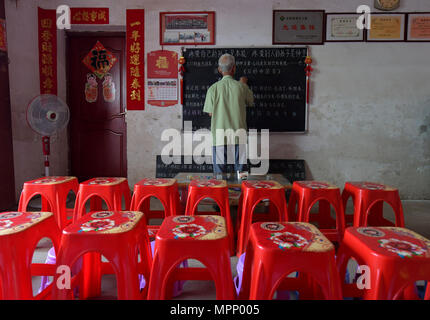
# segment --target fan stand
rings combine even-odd
[[[43,136],[42,138],[43,148],[43,152],[45,159],[44,163],[45,167],[45,176],[48,177],[49,175],[49,164],[50,146],[50,137],[48,136]]]

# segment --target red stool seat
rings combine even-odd
[[[41,239],[46,237],[50,238],[53,243],[55,250],[58,250],[60,238],[60,230],[56,222],[52,212],[5,212],[0,214],[0,276],[1,298],[7,300],[16,300],[33,299],[32,280],[32,275],[48,275],[53,276],[56,272],[56,266],[45,264],[32,264],[32,257],[37,244]],[[34,297],[36,299],[44,299],[53,286],[50,286]]]
[[[311,276],[314,281],[319,284],[326,299],[341,299],[341,285],[336,267],[334,246],[316,227],[308,223],[296,222],[259,222],[252,224],[245,258],[242,284],[239,299],[261,300],[270,300],[281,285],[290,290],[298,290],[298,278],[285,278],[290,274],[297,271]]]
[[[146,178],[135,184],[133,196],[131,201],[130,210],[135,211],[140,211],[144,212],[150,238],[154,238],[159,229],[159,225],[149,225],[149,220],[156,218],[164,218],[167,216],[180,214],[180,202],[177,182],[176,179]],[[157,197],[163,206],[164,210],[150,210],[150,197]]]
[[[186,204],[185,215],[195,215],[199,214],[197,210],[200,201],[206,198],[210,198],[215,201],[220,209],[220,215],[225,218],[228,234],[230,241],[230,248],[232,255],[234,251],[234,231],[230,214],[229,195],[227,184],[225,180],[207,179],[195,179],[190,182],[188,189],[187,203]],[[213,212],[210,212],[210,214],[217,214]]]
[[[140,293],[139,284],[139,274],[143,274],[145,279],[149,279],[152,256],[146,225],[143,213],[130,211],[101,211],[86,215],[64,229],[56,264],[72,267],[81,255],[90,252],[97,252],[105,256],[111,264],[117,278],[117,289],[118,299],[145,299],[147,288]],[[73,297],[73,288],[67,289],[54,288],[53,293],[53,299],[69,299]],[[141,263],[138,262],[138,253],[140,253]],[[54,279],[55,284],[57,280],[58,274]]]
[[[343,284],[345,296],[360,296],[365,299],[378,300],[386,300],[397,299],[404,293],[403,291],[413,286],[416,281],[423,280],[430,281],[430,241],[416,233],[408,229],[396,227],[350,227],[346,229],[343,240],[338,252],[337,263],[341,279],[345,279],[346,270],[348,262],[351,257],[355,259],[359,265],[367,265],[370,269],[370,289],[353,290],[356,284]],[[430,291],[427,287],[426,299],[430,299]]]
[[[213,280],[215,283],[217,299],[235,299],[235,290],[231,272],[229,243],[225,220],[222,216],[215,215],[199,215],[195,216],[170,216],[165,218],[157,235],[156,239],[154,257],[149,287],[148,300],[168,299],[174,282],[178,280]],[[205,268],[190,267],[186,268],[174,268],[187,259],[197,259],[207,267]]]
[[[354,210],[353,219],[349,219],[350,215],[347,215],[347,222],[352,223],[355,227],[372,225],[373,226],[391,226],[404,227],[404,220],[402,204],[400,199],[398,189],[381,184],[372,182],[346,182],[342,195],[343,205],[345,209],[349,198],[352,197],[354,206]],[[395,214],[395,224],[383,217],[383,204],[384,202],[388,203],[392,208]]]
[[[287,210],[287,206],[284,187],[276,181],[259,180],[255,181],[242,181],[242,192],[239,200],[237,224],[237,249],[236,253],[238,257],[245,252],[248,239],[249,230],[252,223],[254,209],[260,201],[267,199],[270,201],[270,211],[268,215],[263,219],[258,220],[273,221],[288,221]]]
[[[291,220],[296,220],[303,222],[318,222],[318,227],[329,240],[335,242],[340,243],[345,227],[344,209],[342,203],[340,189],[336,186],[327,182],[315,181],[295,181],[292,188],[288,208],[288,215]],[[311,208],[318,202],[319,206],[319,210],[318,214],[311,214]],[[336,215],[336,219],[332,218],[330,214],[330,204],[334,208]],[[297,212],[294,211],[297,204]]]
[[[72,221],[67,219],[67,212],[66,203],[69,192],[72,191],[77,195],[79,183],[76,177],[64,176],[48,176],[25,182],[22,191],[19,202],[18,211],[25,212],[30,200],[37,195],[41,195],[42,199],[42,211],[46,211],[53,212],[60,229],[62,229]]]

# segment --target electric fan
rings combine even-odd
[[[26,117],[28,124],[34,131],[42,136],[43,150],[43,154],[45,158],[45,176],[49,176],[49,166],[50,144],[50,136],[62,130],[67,126],[69,119],[69,108],[62,100],[55,95],[49,94],[43,94],[37,96],[28,104]]]

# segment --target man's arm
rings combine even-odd
[[[252,90],[249,87],[247,83],[248,83],[248,78],[244,76],[243,75],[240,79],[240,82],[244,84],[246,95],[245,99],[247,106],[253,106],[254,104],[254,98]]]

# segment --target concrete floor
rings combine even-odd
[[[430,200],[418,201],[409,201],[402,201],[404,211],[405,223],[406,227],[430,239]],[[212,281],[186,281],[181,294],[174,298],[178,300],[211,300],[215,299],[215,287]],[[114,275],[104,275],[102,278],[102,296],[95,299],[116,299],[116,280]],[[44,262],[51,244],[48,239],[42,239],[38,245],[33,257],[33,262]],[[394,222],[394,215],[392,209],[388,206],[384,206],[384,216]],[[233,278],[237,275],[236,267],[238,261],[238,257],[231,257],[231,267]],[[33,277],[33,289],[35,294],[38,291],[41,277]],[[202,265],[197,261],[191,260],[188,265],[192,266]],[[347,214],[352,212],[351,201],[347,206]],[[235,222],[236,213],[233,209],[232,217]],[[354,271],[354,265],[349,265],[350,272]]]

